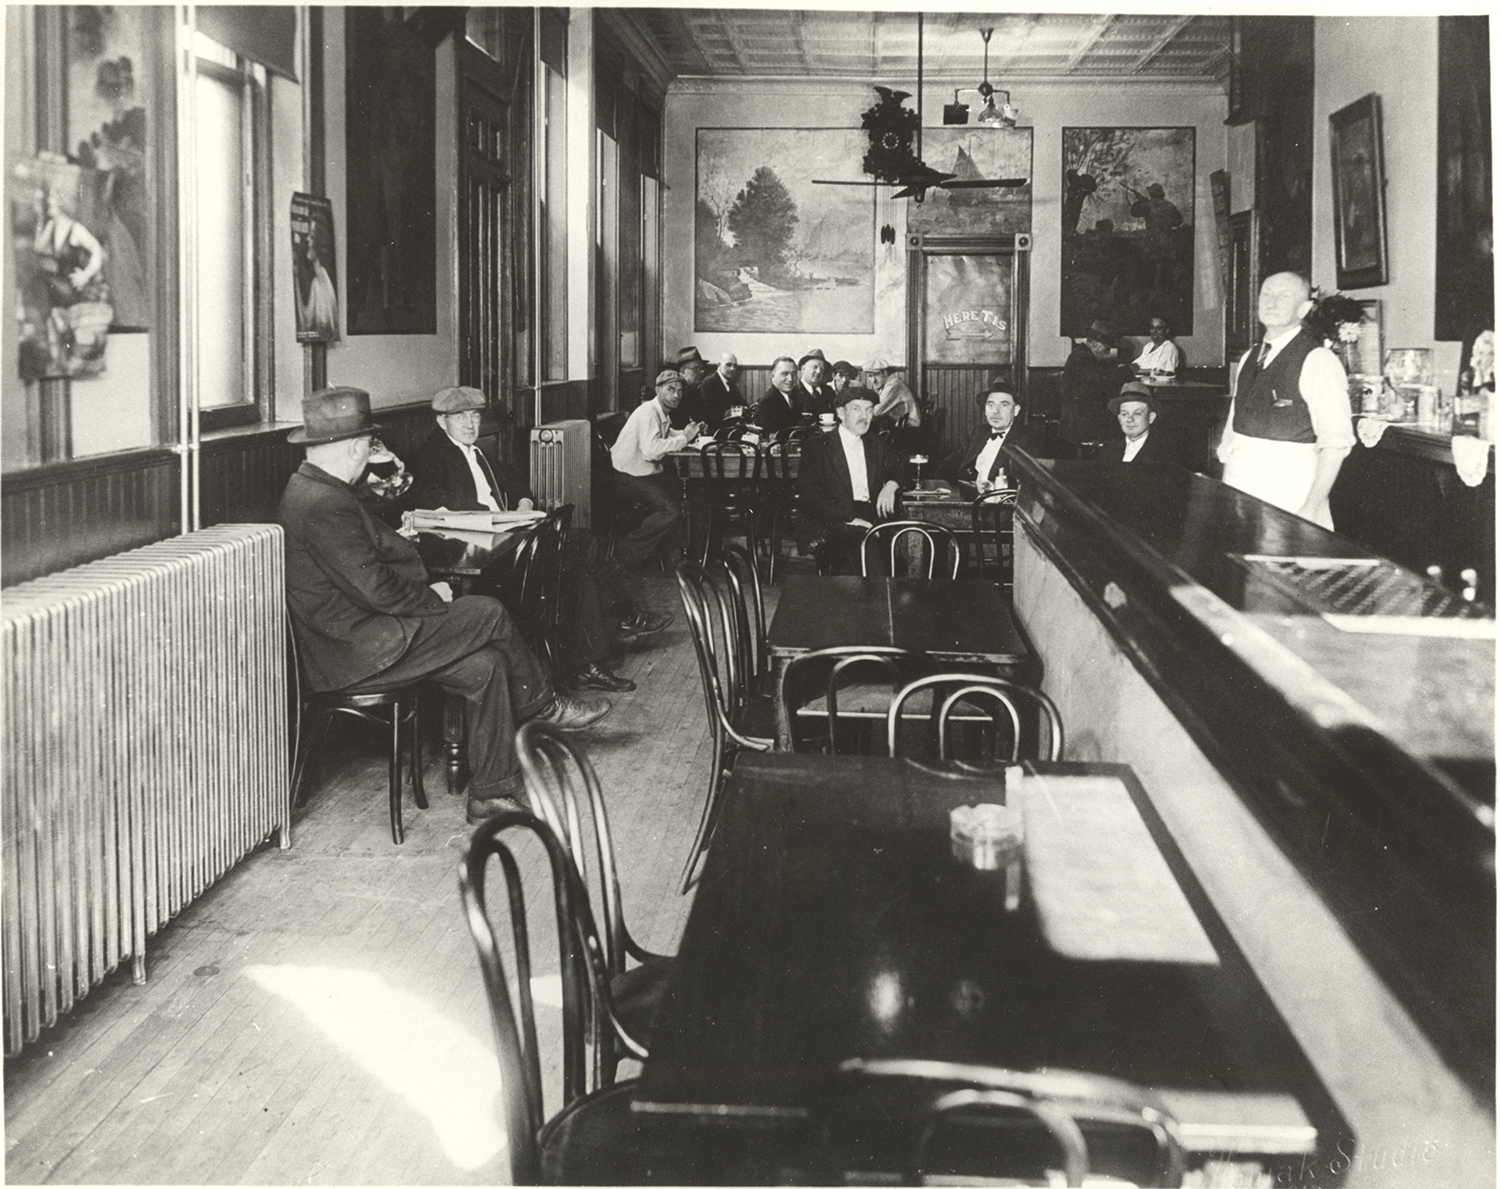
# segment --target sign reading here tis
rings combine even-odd
[[[945,337],[949,340],[984,340],[997,341],[1003,338],[1008,328],[1007,321],[991,308],[980,307],[960,310],[942,315],[942,321]]]

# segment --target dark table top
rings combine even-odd
[[[1130,770],[1113,764],[1033,764],[1027,771],[1045,775],[1049,797],[1069,796],[1068,777],[1107,776],[1122,784],[1151,834],[1184,899],[1179,910],[1197,915],[1209,960],[1080,960],[1054,951],[1040,925],[1029,883],[1017,907],[1007,907],[1003,872],[977,870],[952,856],[948,815],[956,805],[1004,799],[999,781],[947,776],[898,759],[767,753],[741,756],[726,789],[723,812],[655,1029],[638,1094],[637,1111],[770,1126],[804,1117],[826,1077],[848,1058],[916,1058],[992,1064],[1019,1071],[1062,1069],[1123,1078],[1160,1096],[1184,1125],[1184,1146],[1190,1151],[1231,1143],[1237,1128],[1266,1127],[1259,1140],[1292,1151],[1312,1145],[1327,1151],[1344,1127],[1300,1051],[1191,875]]]
[[[454,530],[421,530],[414,541],[431,579],[471,579],[490,576],[503,566],[534,530],[536,524],[524,524],[493,532]]]
[[[846,645],[875,645],[899,647],[954,662],[1019,666],[1028,656],[1007,603],[992,581],[977,579],[936,580],[797,575],[786,578],[767,637],[772,658],[784,660],[800,652]]]

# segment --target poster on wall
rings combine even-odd
[[[346,10],[347,302],[348,334],[436,334],[435,114],[436,110],[435,58],[433,48],[403,25],[401,8],[351,7]]]
[[[928,363],[1008,366],[1013,360],[1013,328],[1010,323],[1012,304],[1013,257],[991,255],[935,254],[925,257],[925,315],[923,360]]]
[[[72,378],[102,373],[108,334],[114,312],[104,270],[108,258],[98,232],[107,220],[96,171],[77,166],[49,153],[16,164],[10,187],[13,249],[18,300],[19,370],[21,379]]]
[[[170,20],[171,9],[126,5],[76,6],[67,7],[67,140],[72,158],[88,171],[83,180],[97,189],[91,204],[101,213],[93,229],[106,254],[101,276],[111,292],[114,332],[149,330],[150,306],[147,284],[150,224],[146,175],[148,110],[152,110],[151,73],[145,63],[146,38],[160,34],[154,24]]]
[[[1032,231],[1032,161],[1033,131],[1030,127],[996,128],[984,126],[924,130],[922,148],[924,161],[933,168],[967,181],[1004,178],[1028,178],[1025,187],[938,189],[929,191],[923,203],[907,203],[907,232],[931,235],[1007,235]]]
[[[813,178],[858,179],[867,143],[860,129],[698,129],[695,218],[695,330],[699,332],[871,334],[874,330],[875,193],[874,188],[813,185]]]
[[[339,312],[336,279],[337,274],[332,205],[328,199],[301,193],[293,193],[291,209],[292,256],[294,264],[296,332],[297,342],[330,342],[339,339]]]
[[[1111,323],[1123,334],[1145,335],[1152,317],[1163,317],[1178,335],[1193,333],[1195,129],[1191,128],[1067,127],[1062,129],[1061,333],[1080,338],[1095,319]]]

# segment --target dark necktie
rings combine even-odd
[[[1261,348],[1257,360],[1257,370],[1263,370],[1270,352],[1271,347],[1268,341],[1262,341]]]
[[[482,469],[488,480],[491,490],[491,494],[500,510],[507,510],[507,504],[506,497],[499,485],[493,470],[483,452],[476,449],[476,456],[479,460]]]

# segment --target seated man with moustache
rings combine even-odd
[[[1147,466],[1179,466],[1177,451],[1169,437],[1153,427],[1159,413],[1156,399],[1149,386],[1135,381],[1124,385],[1119,394],[1108,402],[1108,409],[1117,416],[1124,436],[1105,445],[1099,456],[1102,461],[1122,462]]]
[[[814,435],[803,446],[797,480],[799,499],[798,542],[803,554],[817,554],[826,573],[860,574],[860,548],[866,531],[878,520],[894,516],[899,492],[907,481],[907,462],[878,436],[869,433],[877,394],[862,386],[851,386],[839,393],[836,413],[841,424],[835,432]]]
[[[611,706],[604,700],[575,700],[556,693],[544,668],[521,638],[504,605],[485,595],[454,598],[447,582],[432,583],[415,546],[373,516],[355,491],[369,460],[375,425],[367,391],[334,387],[314,393],[303,401],[304,424],[287,439],[306,448],[306,459],[287,484],[278,517],[285,531],[287,601],[306,683],[315,691],[376,692],[424,680],[465,699],[470,780],[467,808],[470,823],[524,804],[523,782],[514,746],[517,723],[533,718],[563,729],[582,729],[605,717]]]
[[[565,583],[579,597],[565,602],[577,617],[564,625],[579,663],[574,685],[620,693],[636,688],[633,682],[610,671],[609,662],[620,655],[623,645],[666,628],[672,617],[647,611],[643,587],[602,555],[591,532],[578,527],[570,531],[562,560]],[[534,507],[534,498],[526,483],[498,459],[489,459],[477,445],[486,399],[480,389],[453,386],[439,391],[430,402],[438,423],[415,458],[413,495],[417,507],[463,511],[527,510]]]
[[[1010,392],[1001,387],[991,386],[990,390],[980,393],[978,399],[983,408],[985,424],[976,429],[966,444],[939,462],[934,473],[938,478],[975,483],[981,493],[993,488],[1013,485],[1013,478],[1004,475],[1004,447],[1009,446],[1034,454],[1040,449],[1040,436],[1029,428],[1015,424],[1021,406]]]
[[[730,414],[731,409],[743,409],[745,402],[738,384],[739,365],[734,353],[725,352],[720,358],[717,369],[708,375],[699,386],[702,417],[710,433],[719,427]]]

